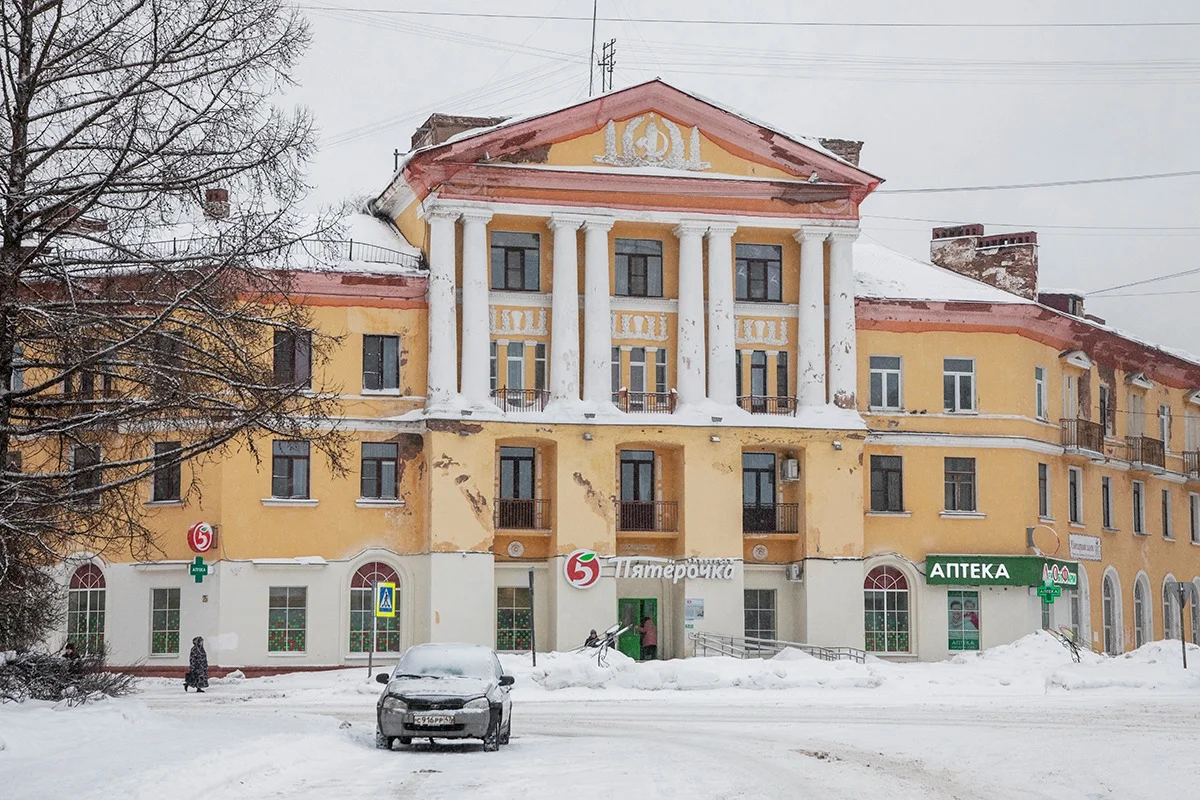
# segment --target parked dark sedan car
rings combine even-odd
[[[511,704],[509,689],[514,681],[513,676],[505,675],[495,651],[485,646],[458,644],[420,644],[407,649],[392,672],[378,675],[377,680],[388,685],[378,701],[376,743],[379,748],[390,750],[395,740],[406,746],[415,738],[444,739],[478,738],[482,740],[486,751],[495,751],[511,737]]]

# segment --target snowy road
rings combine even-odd
[[[310,691],[263,691],[241,686],[216,686],[202,697],[159,687],[134,700],[69,712],[48,708],[16,716],[16,736],[0,710],[0,729],[9,745],[0,772],[5,798],[229,798],[511,798],[546,795],[579,798],[753,798],[772,797],[869,798],[1155,798],[1173,789],[1187,797],[1200,777],[1194,733],[1200,725],[1200,703],[1193,699],[1066,694],[1036,698],[963,698],[942,704],[888,697],[875,706],[868,693],[803,698],[792,692],[654,692],[638,698],[569,697],[573,692],[516,694],[514,742],[494,755],[474,745],[435,745],[384,753],[373,748],[373,693],[324,695]],[[41,715],[77,718],[80,729],[59,737]],[[31,736],[19,735],[24,720]]]

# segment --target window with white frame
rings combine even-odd
[[[1121,651],[1119,594],[1115,574],[1109,573],[1103,577],[1102,586],[1103,641],[1104,652],[1110,655],[1119,655]]]
[[[1168,575],[1163,584],[1161,595],[1163,620],[1163,634],[1165,639],[1179,639],[1181,634],[1177,591],[1173,587],[1175,582],[1173,576]]]
[[[21,392],[24,388],[24,347],[21,345],[15,345],[13,349],[12,360],[12,364],[9,382],[9,388],[11,392]]]
[[[1039,516],[1044,519],[1049,519],[1051,516],[1051,507],[1049,477],[1049,465],[1044,463],[1038,463],[1038,484]]]
[[[610,363],[611,369],[611,390],[614,402],[618,399],[618,395],[621,388],[621,352],[619,347],[615,346],[611,349]]]
[[[1192,643],[1200,646],[1200,603],[1194,602],[1191,604],[1192,638]],[[1193,598],[1200,596],[1200,580],[1194,580],[1193,585],[1192,594]]]
[[[945,511],[950,512],[977,512],[976,483],[976,460],[972,458],[960,458],[946,457],[944,461],[945,475]]]
[[[363,335],[362,383],[364,391],[395,391],[399,390],[400,362],[400,340],[398,336],[373,335]]]
[[[943,382],[944,408],[948,413],[975,411],[975,363],[973,358],[945,358]]]
[[[1105,436],[1110,437],[1115,436],[1115,415],[1114,396],[1111,387],[1106,384],[1101,384],[1099,393],[1100,411],[1101,422],[1104,426]]]
[[[490,344],[490,388],[492,392],[496,392],[498,388],[498,343],[493,340]]]
[[[902,408],[902,392],[901,388],[902,370],[902,359],[898,356],[870,356],[870,394],[869,405],[871,409],[890,410],[898,410]]]
[[[540,391],[545,391],[547,384],[547,345],[543,342],[538,342],[534,344],[534,388]]]
[[[665,348],[660,347],[655,352],[655,387],[654,391],[660,394],[667,393],[667,352]]]
[[[1135,648],[1140,648],[1151,639],[1152,626],[1148,582],[1143,576],[1135,580],[1134,593],[1134,619]]]
[[[1144,397],[1140,394],[1131,390],[1127,396],[1127,434],[1132,437],[1138,437],[1143,435],[1144,429]]]
[[[271,586],[269,590],[268,625],[268,651],[272,653],[285,652],[306,652],[307,602],[307,587],[281,587]]]
[[[151,590],[152,611],[151,622],[151,647],[150,651],[152,655],[169,655],[178,654],[180,649],[180,588],[156,588]]]
[[[891,566],[879,566],[870,571],[864,581],[865,633],[865,643],[867,652],[904,653],[910,651],[911,641],[910,598],[906,578],[900,570]]]
[[[1189,493],[1189,515],[1190,541],[1194,544],[1200,544],[1200,494]]]
[[[628,388],[631,393],[644,393],[646,390],[646,349],[643,347],[633,347],[630,351],[630,379]]]
[[[1115,529],[1113,514],[1112,493],[1112,485],[1110,477],[1105,476],[1101,478],[1102,522],[1104,529],[1109,530]]]
[[[525,388],[525,342],[509,342],[507,346],[506,361],[506,388],[510,391],[518,391]]]
[[[744,601],[745,637],[750,638],[768,640],[776,640],[776,589],[744,589]]]
[[[67,640],[74,644],[77,652],[85,656],[103,656],[105,652],[106,592],[106,582],[102,571],[96,565],[88,563],[80,566],[73,572],[68,585]]]
[[[532,608],[528,587],[497,587],[497,597],[496,650],[503,652],[527,651],[531,648],[532,638]]]
[[[1161,489],[1161,508],[1162,534],[1165,539],[1173,539],[1173,534],[1171,508],[1171,498],[1169,489]]]
[[[1190,410],[1185,411],[1185,450],[1192,452],[1200,451],[1200,414]]]
[[[1140,481],[1132,481],[1132,497],[1133,531],[1136,534],[1145,534],[1145,485]]]
[[[1047,419],[1048,413],[1048,402],[1046,376],[1046,371],[1044,367],[1038,366],[1035,369],[1035,412],[1038,419]]]
[[[1069,522],[1078,526],[1083,524],[1082,471],[1079,467],[1069,467],[1068,475]]]
[[[1169,405],[1163,404],[1159,406],[1159,412],[1158,416],[1159,422],[1159,437],[1164,445],[1164,450],[1169,451],[1170,447],[1171,410]]]
[[[1077,419],[1079,415],[1078,385],[1079,383],[1077,375],[1066,373],[1063,376],[1062,415],[1062,419]]]

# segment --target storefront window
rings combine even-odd
[[[975,591],[948,591],[948,646],[951,651],[980,650],[980,618],[979,593]]]
[[[744,589],[745,637],[769,640],[776,640],[776,615],[775,590],[765,589]]]
[[[273,587],[269,588],[268,652],[306,652],[307,596],[307,587]]]
[[[94,564],[83,564],[73,574],[69,582],[67,624],[68,640],[74,643],[77,651],[83,655],[100,656],[104,655],[104,645],[106,594],[106,583],[102,571]]]
[[[906,578],[896,567],[880,566],[870,571],[864,582],[865,630],[866,649],[870,652],[910,652],[910,614],[909,595]]]
[[[352,579],[350,592],[349,653],[365,653],[371,650],[371,632],[375,631],[375,643],[374,652],[400,652],[399,602],[395,603],[397,616],[374,618],[374,586],[380,583],[399,584],[397,572],[389,566],[379,562],[371,562],[359,568]]]
[[[496,650],[501,651],[527,651],[531,649],[532,612],[529,589],[522,587],[502,587],[497,589],[497,641]]]

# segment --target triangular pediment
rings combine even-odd
[[[603,177],[630,174],[680,179],[727,178],[776,182],[782,185],[810,184],[814,198],[841,196],[857,204],[882,181],[839,157],[816,140],[792,136],[657,79],[567,107],[534,116],[509,120],[493,127],[461,133],[448,141],[412,152],[395,180],[403,180],[411,190],[410,198],[418,200],[469,169],[471,180],[478,183],[484,169],[514,168],[552,172],[584,172]]]

